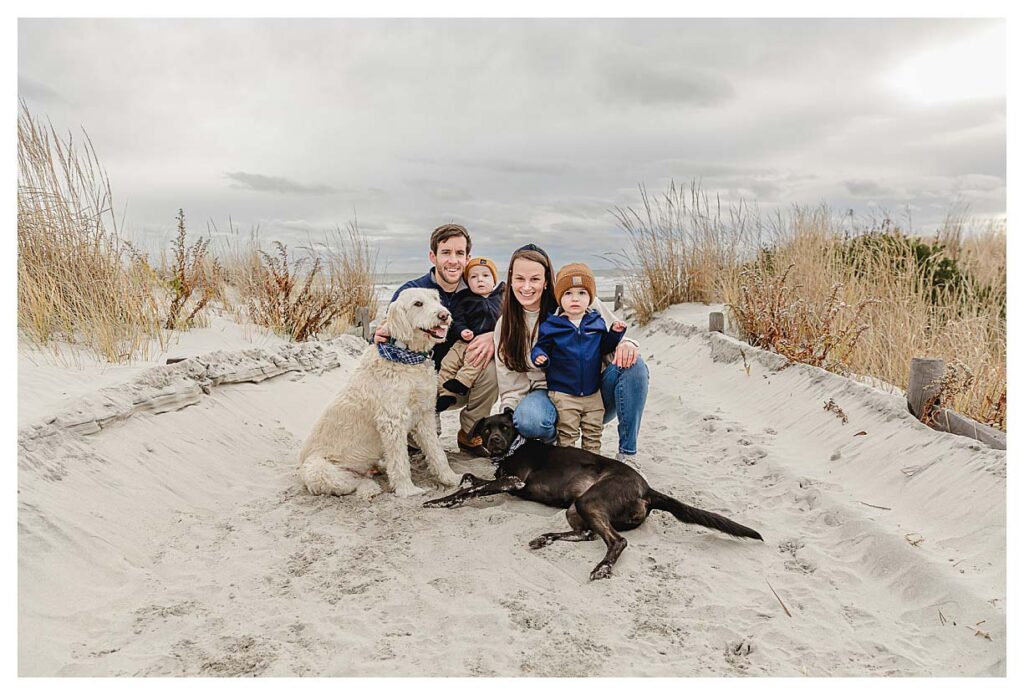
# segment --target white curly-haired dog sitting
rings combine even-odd
[[[357,495],[368,500],[382,490],[370,476],[382,461],[391,489],[399,496],[410,496],[426,492],[412,483],[406,436],[411,432],[424,453],[430,472],[445,486],[456,486],[461,479],[450,467],[435,429],[435,411],[437,376],[429,352],[435,344],[444,340],[451,318],[449,311],[442,305],[437,290],[414,288],[404,290],[389,307],[386,322],[392,337],[388,343],[371,346],[362,356],[347,385],[320,417],[304,444],[299,455],[300,476],[311,494]]]

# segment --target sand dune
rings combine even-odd
[[[590,583],[587,574],[604,552],[601,543],[564,543],[533,551],[526,546],[531,537],[565,527],[564,512],[509,498],[482,499],[455,510],[423,509],[422,500],[382,495],[370,503],[308,495],[297,479],[295,455],[316,416],[344,383],[364,343],[352,337],[298,347],[267,342],[258,348],[205,351],[200,359],[128,373],[97,390],[55,399],[42,377],[19,393],[19,453],[19,671],[21,675],[910,675],[1005,675],[1006,453],[926,428],[908,415],[903,398],[709,334],[691,324],[706,320],[706,307],[681,306],[634,332],[653,371],[639,459],[653,486],[692,504],[723,513],[762,532],[765,544],[727,537],[657,512],[633,533],[611,579]],[[455,470],[489,475],[490,462],[456,453],[456,417],[445,415],[443,440]],[[605,429],[605,452],[615,451],[614,425]],[[832,398],[848,421],[822,407]],[[413,480],[431,486],[421,469]]]

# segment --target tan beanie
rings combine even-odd
[[[473,267],[486,266],[490,271],[494,280],[495,286],[498,282],[498,274],[496,265],[491,259],[484,257],[475,257],[468,260],[463,275],[464,279],[468,281],[469,272]]]
[[[565,291],[572,287],[583,287],[589,293],[591,301],[596,298],[596,283],[594,275],[588,266],[582,263],[574,263],[563,266],[557,273],[554,290],[556,301],[561,302],[561,298]]]

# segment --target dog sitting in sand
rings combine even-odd
[[[404,290],[389,307],[386,321],[391,335],[389,342],[372,346],[364,353],[346,386],[319,418],[299,453],[300,477],[312,494],[356,495],[367,500],[382,491],[371,476],[382,462],[390,487],[396,495],[406,497],[426,492],[412,483],[406,437],[410,432],[424,453],[429,471],[445,486],[456,486],[461,478],[450,468],[435,428],[435,409],[437,378],[430,352],[434,345],[444,340],[451,321],[450,313],[441,303],[436,290],[416,288]]]
[[[628,543],[618,532],[638,528],[654,509],[666,511],[685,523],[702,525],[734,536],[763,540],[758,532],[716,513],[692,507],[651,488],[644,477],[628,465],[592,452],[570,447],[558,447],[535,440],[526,440],[515,430],[511,408],[502,413],[483,418],[474,426],[473,436],[479,435],[497,467],[494,480],[482,480],[468,473],[462,478],[461,489],[450,495],[423,503],[427,507],[457,507],[472,498],[503,493],[551,506],[566,508],[571,531],[546,533],[530,541],[530,548],[538,549],[557,541],[587,541],[599,538],[606,543],[606,556],[592,569],[591,580],[610,577],[612,567]]]

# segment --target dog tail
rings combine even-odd
[[[356,490],[356,479],[353,474],[340,468],[329,461],[322,455],[314,454],[300,462],[300,476],[310,493],[316,495],[348,495]]]
[[[763,541],[762,537],[757,531],[742,525],[716,513],[689,506],[669,496],[652,489],[649,494],[652,509],[660,510],[669,512],[682,522],[699,525],[718,530],[735,536],[752,538]]]

